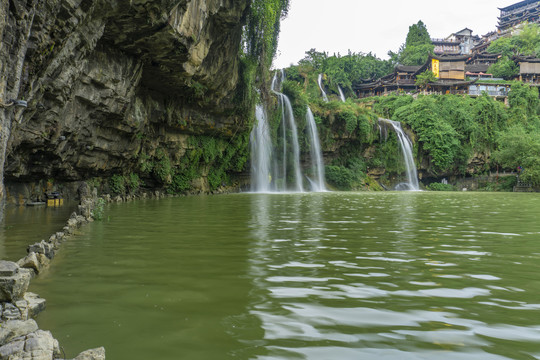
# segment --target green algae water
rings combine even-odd
[[[3,213],[0,217],[0,259],[12,261],[16,261],[27,254],[26,250],[28,246],[44,239],[48,239],[52,234],[62,230],[66,223],[72,212],[76,211],[78,203],[71,201],[65,201],[63,206],[56,207],[40,206],[6,206]]]
[[[70,358],[85,349],[105,345],[108,359],[510,359],[539,359],[540,353],[540,198],[539,194],[391,192],[387,193],[332,193],[267,195],[245,194],[153,200],[109,206],[105,221],[91,223],[62,247],[49,271],[34,280],[30,289],[47,299],[47,310],[37,318],[41,328],[51,330]]]

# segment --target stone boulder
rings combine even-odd
[[[3,322],[0,328],[0,347],[8,343],[15,338],[27,335],[38,330],[38,324],[33,320],[28,320],[24,321],[18,320],[13,320],[9,321]]]
[[[0,301],[4,302],[17,300],[22,298],[28,288],[30,281],[34,275],[34,271],[30,269],[23,269],[19,267],[19,265],[13,262],[5,261],[0,261]]]
[[[10,342],[0,347],[0,359],[21,360],[50,360],[60,358],[60,350],[58,342],[49,331],[37,330],[24,336],[16,337]]]
[[[45,310],[46,304],[46,300],[42,298],[38,295],[30,292],[27,292],[24,296],[22,300],[15,301],[15,305],[19,310],[21,314],[21,319],[26,320],[36,318],[38,314]]]
[[[81,353],[75,358],[72,360],[105,360],[105,351],[104,347],[99,347],[101,348],[92,349],[85,351]]]

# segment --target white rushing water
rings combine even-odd
[[[271,90],[278,97],[278,107],[281,112],[281,129],[277,131],[279,150],[272,144],[270,127],[267,114],[262,104],[256,106],[256,118],[257,122],[250,135],[251,151],[251,191],[260,193],[277,192],[304,192],[304,177],[310,182],[312,191],[326,191],[324,172],[324,163],[318,133],[312,112],[308,107],[307,122],[307,144],[310,150],[313,180],[302,173],[300,161],[300,149],[297,126],[289,98],[281,92],[282,83],[285,78],[284,70],[275,73],[271,86]]]
[[[310,142],[310,150],[312,169],[313,174],[315,177],[315,179],[311,181],[312,186],[312,190],[318,192],[326,191],[325,181],[324,166],[321,148],[317,129],[313,114],[311,110],[308,105],[306,117]]]
[[[406,169],[407,183],[401,183],[396,186],[396,190],[409,190],[418,191],[419,187],[417,171],[416,167],[412,153],[412,144],[410,140],[407,136],[403,131],[400,122],[379,118],[379,122],[386,125],[390,125],[395,132],[397,136],[402,152]]]
[[[271,176],[272,146],[268,121],[263,105],[256,105],[256,118],[257,122],[250,135],[251,155],[251,191],[256,192],[271,192]]]
[[[329,101],[326,93],[324,90],[322,82],[323,74],[319,74],[318,79],[318,85],[320,89],[322,96],[325,102],[327,102]]]
[[[346,102],[346,99],[342,89],[338,84],[338,89],[341,101],[344,102]]]

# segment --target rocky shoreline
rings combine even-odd
[[[104,204],[134,201],[140,199],[158,199],[174,196],[158,190],[140,193],[136,195],[113,196],[106,194],[99,197],[97,187],[90,188],[86,182],[82,182],[77,191],[77,195],[80,199],[77,211],[72,213],[62,230],[51,235],[46,239],[28,246],[26,256],[15,262],[0,260],[0,360],[66,360],[58,341],[53,337],[50,331],[39,330],[35,317],[45,309],[46,300],[33,293],[27,291],[32,279],[48,268],[55,255],[63,243],[76,233],[77,229],[95,220],[102,216]],[[84,351],[72,360],[105,360],[105,349],[101,347]],[[214,193],[226,193],[239,190],[235,188],[222,188]]]
[[[83,186],[84,191],[77,212],[73,212],[61,231],[51,235],[48,239],[28,246],[28,255],[15,262],[0,260],[0,360],[59,360],[65,358],[57,340],[53,337],[50,331],[40,330],[35,320],[36,316],[45,309],[46,300],[33,293],[27,291],[32,279],[48,267],[62,243],[68,240],[78,228],[93,221],[96,208],[104,200],[99,200],[96,189],[90,195],[87,186]],[[82,352],[73,360],[105,360],[105,349],[101,347]],[[106,201],[112,201],[110,197],[102,198]]]

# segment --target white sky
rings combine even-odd
[[[389,50],[396,52],[405,41],[409,26],[421,20],[425,23],[432,38],[443,38],[466,27],[473,29],[473,34],[482,35],[495,30],[500,12],[499,7],[505,7],[520,1],[518,0],[456,0],[450,1],[416,0],[290,0],[290,8],[288,17],[282,21],[278,50],[274,63],[274,68],[284,68],[296,63],[305,56],[305,52],[315,47],[318,51],[327,51],[331,56],[335,53],[346,55],[349,49],[353,52],[373,53],[385,60]]]

